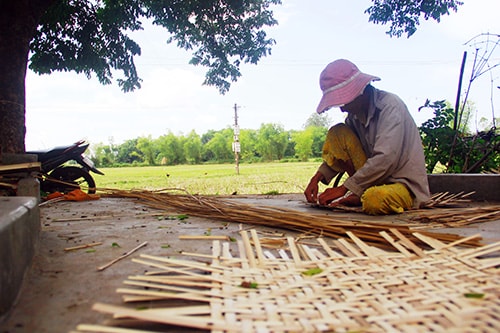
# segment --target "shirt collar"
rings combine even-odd
[[[366,124],[363,125],[366,127],[367,127],[374,116],[376,111],[376,102],[378,95],[378,91],[377,89],[373,87],[371,97],[369,103],[369,108],[368,108]]]

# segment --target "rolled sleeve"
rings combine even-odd
[[[329,167],[327,163],[325,162],[323,162],[318,169],[318,173],[319,172],[323,175],[324,179],[320,181],[324,184],[327,185],[331,182],[331,181],[338,173],[338,172]]]

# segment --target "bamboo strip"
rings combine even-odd
[[[221,260],[229,262],[240,262],[241,260],[242,259],[224,256],[217,256],[205,254],[196,253],[192,252],[181,251],[180,254],[187,256],[194,257],[204,258],[216,260]]]
[[[91,243],[77,246],[64,248],[64,251],[72,251],[76,250],[81,249],[92,247],[100,245],[102,245],[102,242],[94,242],[96,243]]]
[[[346,232],[346,233],[353,241],[368,257],[372,258],[376,258],[377,256],[371,248],[357,237],[355,234],[349,231]]]
[[[304,255],[303,257],[307,260],[312,261],[317,261],[321,260],[319,256],[315,253],[313,251],[309,246],[303,244],[299,244],[303,251]]]
[[[213,284],[209,282],[205,282],[196,280],[189,280],[181,277],[184,276],[166,276],[162,277],[144,276],[138,275],[140,276],[128,276],[128,280],[142,281],[168,284],[184,286],[201,287],[209,288],[213,286]]]
[[[122,298],[123,302],[127,303],[140,302],[148,302],[161,301],[165,299],[164,297],[144,296],[137,296],[123,295]]]
[[[352,254],[349,256],[354,257],[363,257],[362,253],[355,248],[357,247],[352,246],[347,240],[343,238],[340,238],[333,242],[335,242],[335,244],[340,245],[340,248],[347,254]]]
[[[477,269],[482,270],[494,267],[500,267],[500,258],[484,258],[486,259],[481,259],[481,263],[477,268]]]
[[[229,238],[228,236],[220,235],[179,235],[178,239],[179,238],[181,240],[229,240]]]
[[[259,265],[264,265],[265,261],[265,256],[264,256],[259,238],[255,229],[251,229],[250,233],[251,233],[252,240],[255,251],[257,255],[257,260],[258,258]]]
[[[214,240],[213,242],[212,240],[212,255],[214,256],[214,260],[213,258],[212,262],[214,266],[219,266],[220,262],[219,257],[221,256],[221,252],[220,243],[218,240]]]
[[[479,251],[483,251],[483,250],[492,248],[498,246],[498,243],[500,243],[500,242],[495,242],[495,243],[488,244],[481,247],[470,249],[463,251],[460,253],[462,257],[468,256],[470,255],[475,256],[473,255]]]
[[[98,267],[97,269],[98,271],[102,271],[117,262],[129,256],[141,248],[147,245],[148,243],[149,242],[145,241],[131,250],[125,253],[119,257],[115,259],[104,265]]]
[[[214,266],[210,266],[205,263],[196,262],[188,260],[181,260],[183,259],[156,256],[145,254],[141,254],[140,257],[168,264],[174,266],[180,266],[185,268],[198,270],[210,272],[214,273],[215,272],[222,272],[223,270]]]
[[[220,279],[213,276],[201,274],[198,274],[189,270],[184,270],[182,269],[164,265],[139,259],[132,259],[133,262],[139,263],[148,266],[150,266],[162,269],[166,272],[174,272],[174,273],[190,275],[199,279],[200,280],[210,281],[224,283],[228,281],[226,280]],[[205,272],[209,272],[211,271],[207,271]]]
[[[97,215],[88,217],[60,218],[56,219],[52,219],[51,222],[61,222],[82,221],[89,221],[105,219],[118,219],[127,217],[140,218],[147,217],[162,216],[169,213],[167,212],[154,212],[156,213],[133,214],[127,214],[105,215]],[[63,197],[55,199],[60,199],[59,201],[65,200]],[[48,203],[47,201],[42,204]],[[54,202],[51,199],[50,202]]]
[[[146,310],[137,311],[122,307],[108,305],[101,303],[96,303],[93,307],[94,310],[101,312],[122,316],[126,316],[132,318],[140,319],[153,322],[183,326],[188,322],[190,327],[209,330],[212,329],[220,329],[227,328],[225,321],[216,321],[210,317],[198,316],[170,315],[167,310],[162,313],[155,312],[151,313]]]
[[[323,238],[317,238],[318,242],[320,243],[322,247],[328,255],[332,258],[339,258],[341,257],[338,253],[331,249],[331,247],[327,245],[327,244]]]
[[[249,260],[247,259],[245,245],[243,241],[239,239],[238,238],[237,243],[238,249],[241,260],[242,269],[244,270],[248,270],[249,268]]]
[[[399,230],[391,228],[390,231],[397,237],[401,240],[402,244],[403,244],[408,248],[412,250],[420,257],[426,256],[425,255],[425,253],[417,246],[401,233]]]
[[[156,332],[150,331],[149,331],[134,329],[123,328],[98,325],[81,324],[77,326],[77,330],[80,332],[91,332],[112,333],[154,333]]]
[[[299,252],[297,247],[292,237],[287,237],[288,245],[293,259],[296,265],[300,265],[301,264],[301,260]]]
[[[235,260],[232,255],[230,249],[230,244],[227,242],[225,242],[221,245],[223,245],[222,252],[222,257],[220,258],[230,258],[225,260]],[[239,259],[235,259],[238,260],[239,262]]]
[[[149,308],[146,310],[150,313],[154,313],[156,312],[159,314],[163,314],[167,309],[169,314],[178,315],[206,315],[210,314],[210,306],[206,305],[186,305],[184,306],[169,307],[159,308]]]
[[[407,249],[399,244],[399,242],[395,241],[387,232],[383,231],[379,233],[381,234],[381,236],[385,239],[401,253],[405,255],[407,257],[411,257],[412,255]]]
[[[450,248],[468,241],[474,239],[480,239],[482,238],[480,234],[475,234],[461,239],[459,239],[446,245],[442,248],[440,249],[445,249]]]
[[[248,260],[248,261],[250,268],[255,268],[257,267],[254,255],[247,231],[243,230],[240,233],[244,247],[244,250],[245,256]]]
[[[216,298],[221,296],[220,295],[204,291],[203,289],[199,289],[179,287],[173,286],[166,284],[158,284],[149,282],[135,281],[125,280],[123,283],[127,285],[134,286],[149,288],[155,288],[161,290],[174,291],[180,293],[197,295],[204,296],[212,297]],[[202,286],[194,286],[199,288]]]
[[[465,254],[462,254],[461,257],[466,259],[468,258],[472,258],[481,256],[496,252],[496,251],[500,251],[500,242],[498,242],[491,244],[487,245]]]
[[[164,299],[180,299],[193,301],[206,302],[210,302],[211,297],[205,297],[198,294],[192,293],[178,293],[162,291],[158,291],[144,290],[125,288],[118,288],[115,292],[122,294],[127,294],[143,296],[147,296],[160,297]]]

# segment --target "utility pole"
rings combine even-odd
[[[237,111],[239,107],[238,107],[236,103],[234,105],[234,134],[232,148],[235,155],[235,162],[236,174],[240,175],[239,174],[239,154],[241,150],[240,146],[239,137],[240,129],[239,131],[238,118]]]

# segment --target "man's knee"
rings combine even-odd
[[[413,200],[410,193],[404,184],[391,184],[389,185],[374,186],[367,189],[363,194],[361,198],[362,206],[365,213],[372,215],[384,215],[404,212],[405,209],[410,209],[412,206]]]
[[[338,123],[334,125],[329,128],[327,136],[335,136],[337,137],[355,135],[351,128],[344,123]]]

